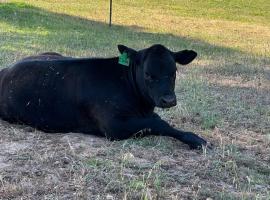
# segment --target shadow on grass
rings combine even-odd
[[[243,132],[243,130],[247,131],[251,131],[260,134],[268,134],[270,129],[269,120],[269,106],[270,102],[269,93],[269,88],[242,87],[235,85],[210,84],[207,89],[211,92],[210,96],[218,95],[215,99],[212,112],[215,112],[222,116],[222,120],[228,122],[229,126],[227,130],[236,131],[236,132],[242,130],[243,135],[248,134]]]
[[[0,30],[0,48],[1,52],[5,52],[5,59],[0,60],[1,65],[7,62],[13,61],[9,55],[14,55],[21,51],[22,56],[44,51],[58,51],[62,53],[74,56],[110,56],[117,55],[117,50],[116,45],[120,43],[139,49],[149,46],[155,43],[160,43],[165,45],[174,50],[179,50],[185,48],[195,49],[201,57],[219,59],[216,57],[226,57],[231,56],[236,57],[243,52],[229,48],[213,45],[197,39],[193,39],[177,36],[170,34],[163,34],[142,32],[143,28],[131,26],[123,26],[113,25],[110,29],[107,24],[69,15],[55,13],[23,3],[2,3],[0,6],[0,22],[5,30]]]
[[[267,70],[264,65],[262,59],[255,64],[253,64],[250,62],[244,63],[246,62],[240,63],[234,62],[232,61],[215,65],[210,65],[206,67],[203,68],[203,71],[209,74],[217,75],[228,78],[237,77],[241,77],[243,81],[244,80],[248,80],[257,79],[259,76],[264,77],[267,79],[267,74],[268,74]]]

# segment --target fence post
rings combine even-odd
[[[112,18],[112,0],[110,0],[110,12],[109,25],[111,28]]]

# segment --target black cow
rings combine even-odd
[[[111,58],[68,58],[61,55],[54,55],[53,59],[27,59],[19,61],[12,67],[3,69],[0,73],[0,117],[8,122],[26,124],[46,132],[79,132],[104,136],[112,140],[121,140],[136,136],[157,135],[173,137],[189,145],[190,148],[197,148],[207,145],[206,141],[193,133],[175,129],[153,112],[155,107],[168,108],[176,105],[176,97],[174,92],[176,73],[176,62],[182,65],[189,64],[198,54],[190,49],[177,52],[172,52],[162,45],[154,45],[149,48],[137,51],[122,45],[117,45],[122,56]]]

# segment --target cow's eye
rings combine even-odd
[[[156,80],[155,79],[155,77],[146,72],[145,74],[145,78],[150,81]]]

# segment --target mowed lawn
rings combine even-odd
[[[198,57],[192,64],[178,67],[176,90],[178,105],[174,108],[163,110],[157,109],[158,113],[175,127],[195,132],[207,139],[215,145],[215,150],[190,151],[183,143],[167,137],[151,137],[110,142],[103,138],[74,133],[64,134],[48,134],[20,125],[12,125],[0,120],[0,199],[189,199],[270,199],[270,11],[270,1],[266,0],[219,0],[192,1],[186,0],[145,0],[131,1],[123,0],[113,1],[113,26],[108,28],[109,1],[63,0],[26,1],[0,1],[0,68],[7,67],[22,57],[48,51],[55,51],[69,56],[82,57],[106,57],[118,55],[117,44],[123,44],[136,49],[142,49],[156,43],[160,43],[175,51],[187,48],[198,52]]]

